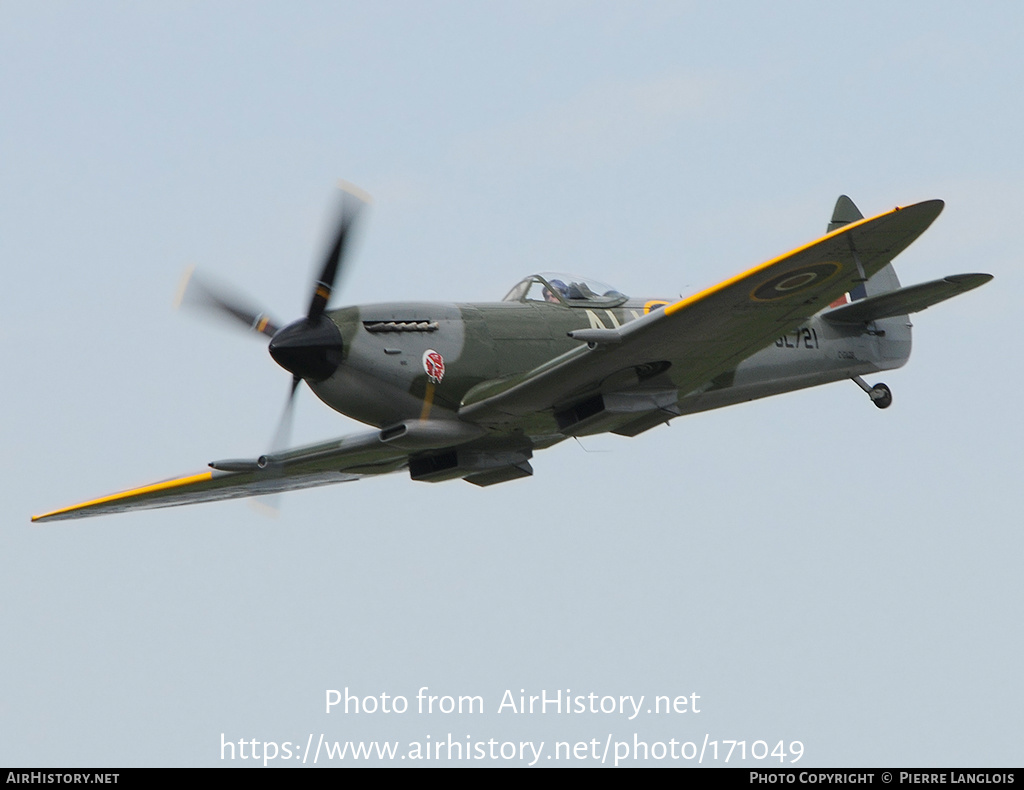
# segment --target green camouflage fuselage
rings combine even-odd
[[[583,345],[567,334],[580,329],[616,329],[667,303],[663,300],[628,299],[616,307],[587,307],[539,302],[455,303],[393,303],[344,308],[327,313],[340,330],[344,343],[344,361],[329,379],[309,386],[329,407],[377,428],[416,419],[457,419],[460,406],[481,385],[493,387],[535,369]],[[899,366],[905,362],[910,352],[910,332],[906,322],[888,320],[887,332],[872,335],[847,330],[814,318],[694,392],[675,392],[673,412],[659,422],[677,414],[689,413]],[[640,383],[663,392],[675,387],[672,355],[640,360],[607,380],[600,389],[606,392],[634,389]],[[508,427],[551,437],[562,432],[553,414],[557,408]],[[423,357],[433,351],[443,359],[443,375],[432,383]]]

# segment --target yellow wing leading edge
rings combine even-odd
[[[580,346],[497,388],[487,381],[468,393],[459,412],[464,419],[494,424],[580,398],[597,387],[603,379],[629,366],[654,360],[671,360],[674,380],[682,394],[697,388],[791,330],[882,269],[929,227],[942,211],[943,200],[930,200],[850,223],[818,239],[606,333],[609,342],[597,349]],[[593,333],[572,333],[583,341],[595,341]]]

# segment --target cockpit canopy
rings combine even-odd
[[[626,301],[627,297],[607,284],[592,279],[564,273],[546,272],[527,277],[514,286],[502,301],[509,302],[547,302],[573,307],[611,307],[619,305]]]

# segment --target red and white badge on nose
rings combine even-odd
[[[423,353],[422,361],[423,367],[430,381],[436,384],[441,382],[445,372],[445,364],[442,355],[433,349],[429,349]]]

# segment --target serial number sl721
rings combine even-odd
[[[819,344],[816,329],[812,327],[800,327],[789,333],[776,339],[775,346],[779,348],[794,348],[819,349]]]

